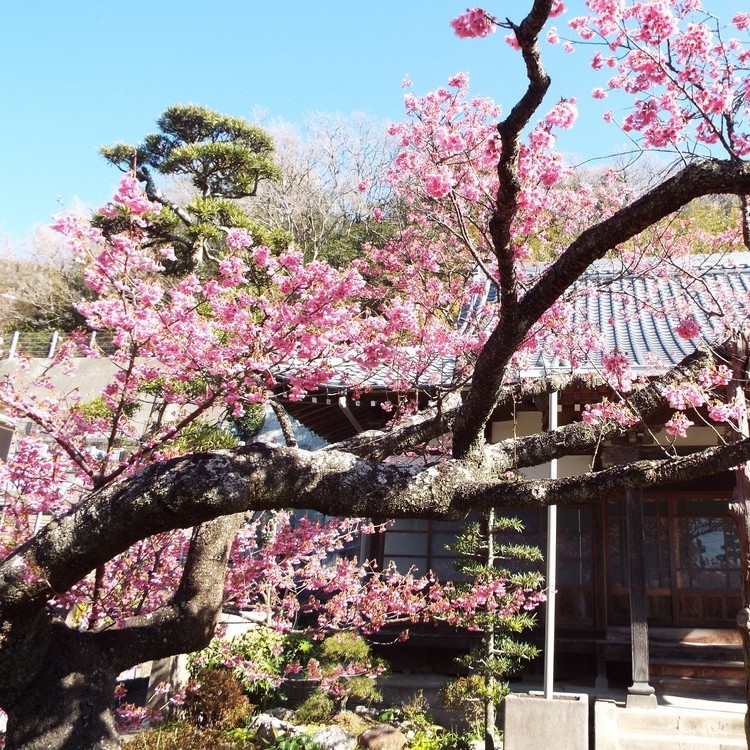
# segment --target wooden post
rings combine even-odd
[[[729,504],[730,514],[735,521],[740,547],[740,566],[742,598],[742,607],[737,614],[736,620],[742,643],[745,668],[745,703],[750,707],[750,461],[735,468],[735,483],[732,500]],[[745,336],[738,335],[729,354],[733,372],[733,379],[728,389],[727,395],[728,399],[734,398],[738,405],[744,407],[742,415],[738,420],[737,428],[733,432],[732,439],[739,440],[750,437],[750,426],[748,422],[746,390],[750,368],[748,361],[748,342]],[[747,744],[750,748],[750,708],[745,712],[745,732]]]
[[[631,626],[632,684],[628,689],[626,707],[656,708],[657,704],[654,687],[649,684],[649,656],[647,614],[647,605],[644,556],[645,552],[642,493],[640,489],[627,491],[626,502],[627,525],[628,533],[630,615]]]

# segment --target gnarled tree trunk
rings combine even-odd
[[[118,750],[121,744],[114,723],[114,693],[117,677],[122,671],[139,663],[201,648],[207,645],[213,635],[223,601],[223,582],[232,541],[245,515],[233,514],[198,525],[194,529],[179,587],[169,602],[150,614],[132,617],[109,629],[81,632],[70,627],[43,608],[25,608],[8,615],[0,627],[0,703],[9,715],[5,750]]]
[[[43,654],[29,654],[29,664],[36,667],[14,691],[6,679],[2,680],[4,693],[13,693],[4,699],[9,715],[5,750],[117,750],[120,746],[113,715],[115,681],[119,670],[112,662],[119,661],[101,649],[94,634],[76,632],[59,621],[46,625],[47,632],[26,647],[43,649]]]

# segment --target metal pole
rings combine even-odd
[[[555,647],[554,643],[555,631],[555,602],[557,554],[556,538],[557,534],[557,509],[556,505],[549,505],[548,509],[547,524],[547,575],[546,579],[548,592],[547,596],[545,626],[544,667],[544,699],[553,699],[554,665]],[[557,430],[558,393],[554,392],[549,394],[548,403],[548,430]],[[557,479],[557,459],[551,459],[549,473],[551,479]]]
[[[14,359],[16,356],[16,352],[18,344],[20,333],[19,331],[15,331],[12,336],[10,348],[8,352],[7,359]]]
[[[51,340],[48,352],[48,358],[52,358],[55,353],[58,341],[59,335],[58,331],[54,331]]]

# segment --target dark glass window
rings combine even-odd
[[[463,525],[461,521],[442,522],[429,520],[407,519],[395,521],[385,532],[383,559],[384,565],[392,561],[402,573],[413,567],[420,576],[431,570],[441,579],[456,579],[456,572],[454,566],[455,554],[445,548],[453,542]]]

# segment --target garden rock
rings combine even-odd
[[[270,716],[285,722],[293,722],[294,718],[294,711],[288,708],[284,707],[274,707],[276,708],[269,709],[266,713]]]
[[[367,706],[359,704],[354,707],[353,712],[358,715],[363,716],[370,718],[376,718],[379,714],[381,710]]]
[[[358,738],[359,745],[365,750],[403,750],[407,742],[407,737],[398,729],[388,724],[378,724],[363,731]]]
[[[249,727],[255,730],[255,736],[258,741],[268,745],[273,744],[280,735],[300,732],[301,730],[289,722],[277,718],[267,713],[263,713],[254,717]]]
[[[357,738],[346,730],[338,726],[326,726],[316,731],[312,736],[313,740],[320,745],[321,750],[353,750],[357,744]]]

